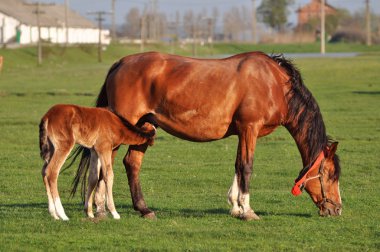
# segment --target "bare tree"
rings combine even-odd
[[[241,39],[242,31],[244,31],[244,19],[243,21],[241,10],[237,7],[232,7],[229,11],[225,12],[223,18],[223,29],[225,37],[225,40],[236,41],[242,40]]]
[[[126,36],[132,39],[135,39],[140,38],[141,34],[140,35],[141,21],[141,16],[140,11],[138,8],[134,7],[130,9],[126,16],[125,33]]]
[[[187,38],[192,38],[193,36],[193,31],[195,23],[195,19],[194,15],[193,10],[188,10],[184,13],[183,20],[183,27],[185,34]]]

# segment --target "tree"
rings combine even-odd
[[[140,12],[138,8],[134,7],[135,8],[131,8],[126,16],[125,32],[126,36],[132,39],[135,39],[140,37],[140,29],[141,17]]]
[[[224,13],[223,20],[223,30],[225,38],[225,40],[236,41],[237,41],[241,40],[241,36],[245,26],[244,23],[244,18],[241,10],[237,7],[232,7],[231,9]]]
[[[257,10],[259,17],[261,21],[278,31],[282,31],[287,22],[288,11],[287,9],[289,5],[293,4],[294,0],[262,0],[262,2],[260,6],[259,6]]]

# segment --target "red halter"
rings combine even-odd
[[[295,181],[295,185],[293,187],[291,191],[294,196],[297,196],[301,194],[302,192],[302,188],[304,183],[308,180],[319,177],[321,175],[319,175],[315,177],[307,178],[307,175],[314,170],[319,168],[321,164],[322,160],[326,157],[325,156],[323,149],[321,152],[314,163],[310,168],[304,175],[301,179]]]

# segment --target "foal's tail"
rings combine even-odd
[[[41,158],[46,162],[48,162],[51,158],[51,144],[49,141],[47,133],[48,119],[42,119],[39,125],[39,138],[40,154]]]

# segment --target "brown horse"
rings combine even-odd
[[[97,171],[90,171],[90,181],[86,201],[86,210],[89,216],[92,217],[92,192],[98,180],[98,174],[100,167],[97,162],[99,158],[102,169],[103,178],[107,188],[107,206],[115,219],[119,219],[120,217],[115,208],[112,194],[113,176],[111,157],[113,150],[117,149],[121,144],[131,144],[135,145],[148,144],[152,144],[155,129],[149,124],[141,130],[130,125],[127,121],[104,108],[90,108],[71,105],[66,105],[60,104],[54,106],[43,116],[39,127],[40,133],[40,143],[41,157],[45,161],[42,170],[42,174],[47,193],[49,205],[48,208],[51,215],[56,219],[68,220],[59,197],[57,183],[59,172],[63,164],[76,143],[86,148],[90,148],[93,156],[93,166]]]
[[[244,220],[259,219],[250,206],[249,187],[257,138],[270,134],[280,125],[286,127],[294,139],[299,149],[304,167],[297,178],[293,193],[298,196],[304,186],[322,215],[340,215],[342,206],[339,190],[339,179],[340,169],[338,157],[335,153],[338,142],[331,142],[327,137],[324,123],[317,103],[310,92],[305,86],[299,72],[292,63],[281,56],[269,56],[260,52],[245,53],[222,59],[196,59],[152,52],[124,57],[110,68],[97,100],[97,107],[108,107],[117,112],[133,124],[139,126],[147,122],[160,127],[167,132],[182,139],[200,142],[210,141],[225,138],[231,135],[238,135],[239,141],[235,166],[235,176],[227,197],[232,206],[231,214]],[[154,213],[146,206],[139,181],[140,166],[148,144],[130,146],[124,160],[134,207],[145,217],[154,217]],[[99,188],[97,194],[101,195],[103,189]],[[90,157],[82,155],[83,160]]]

